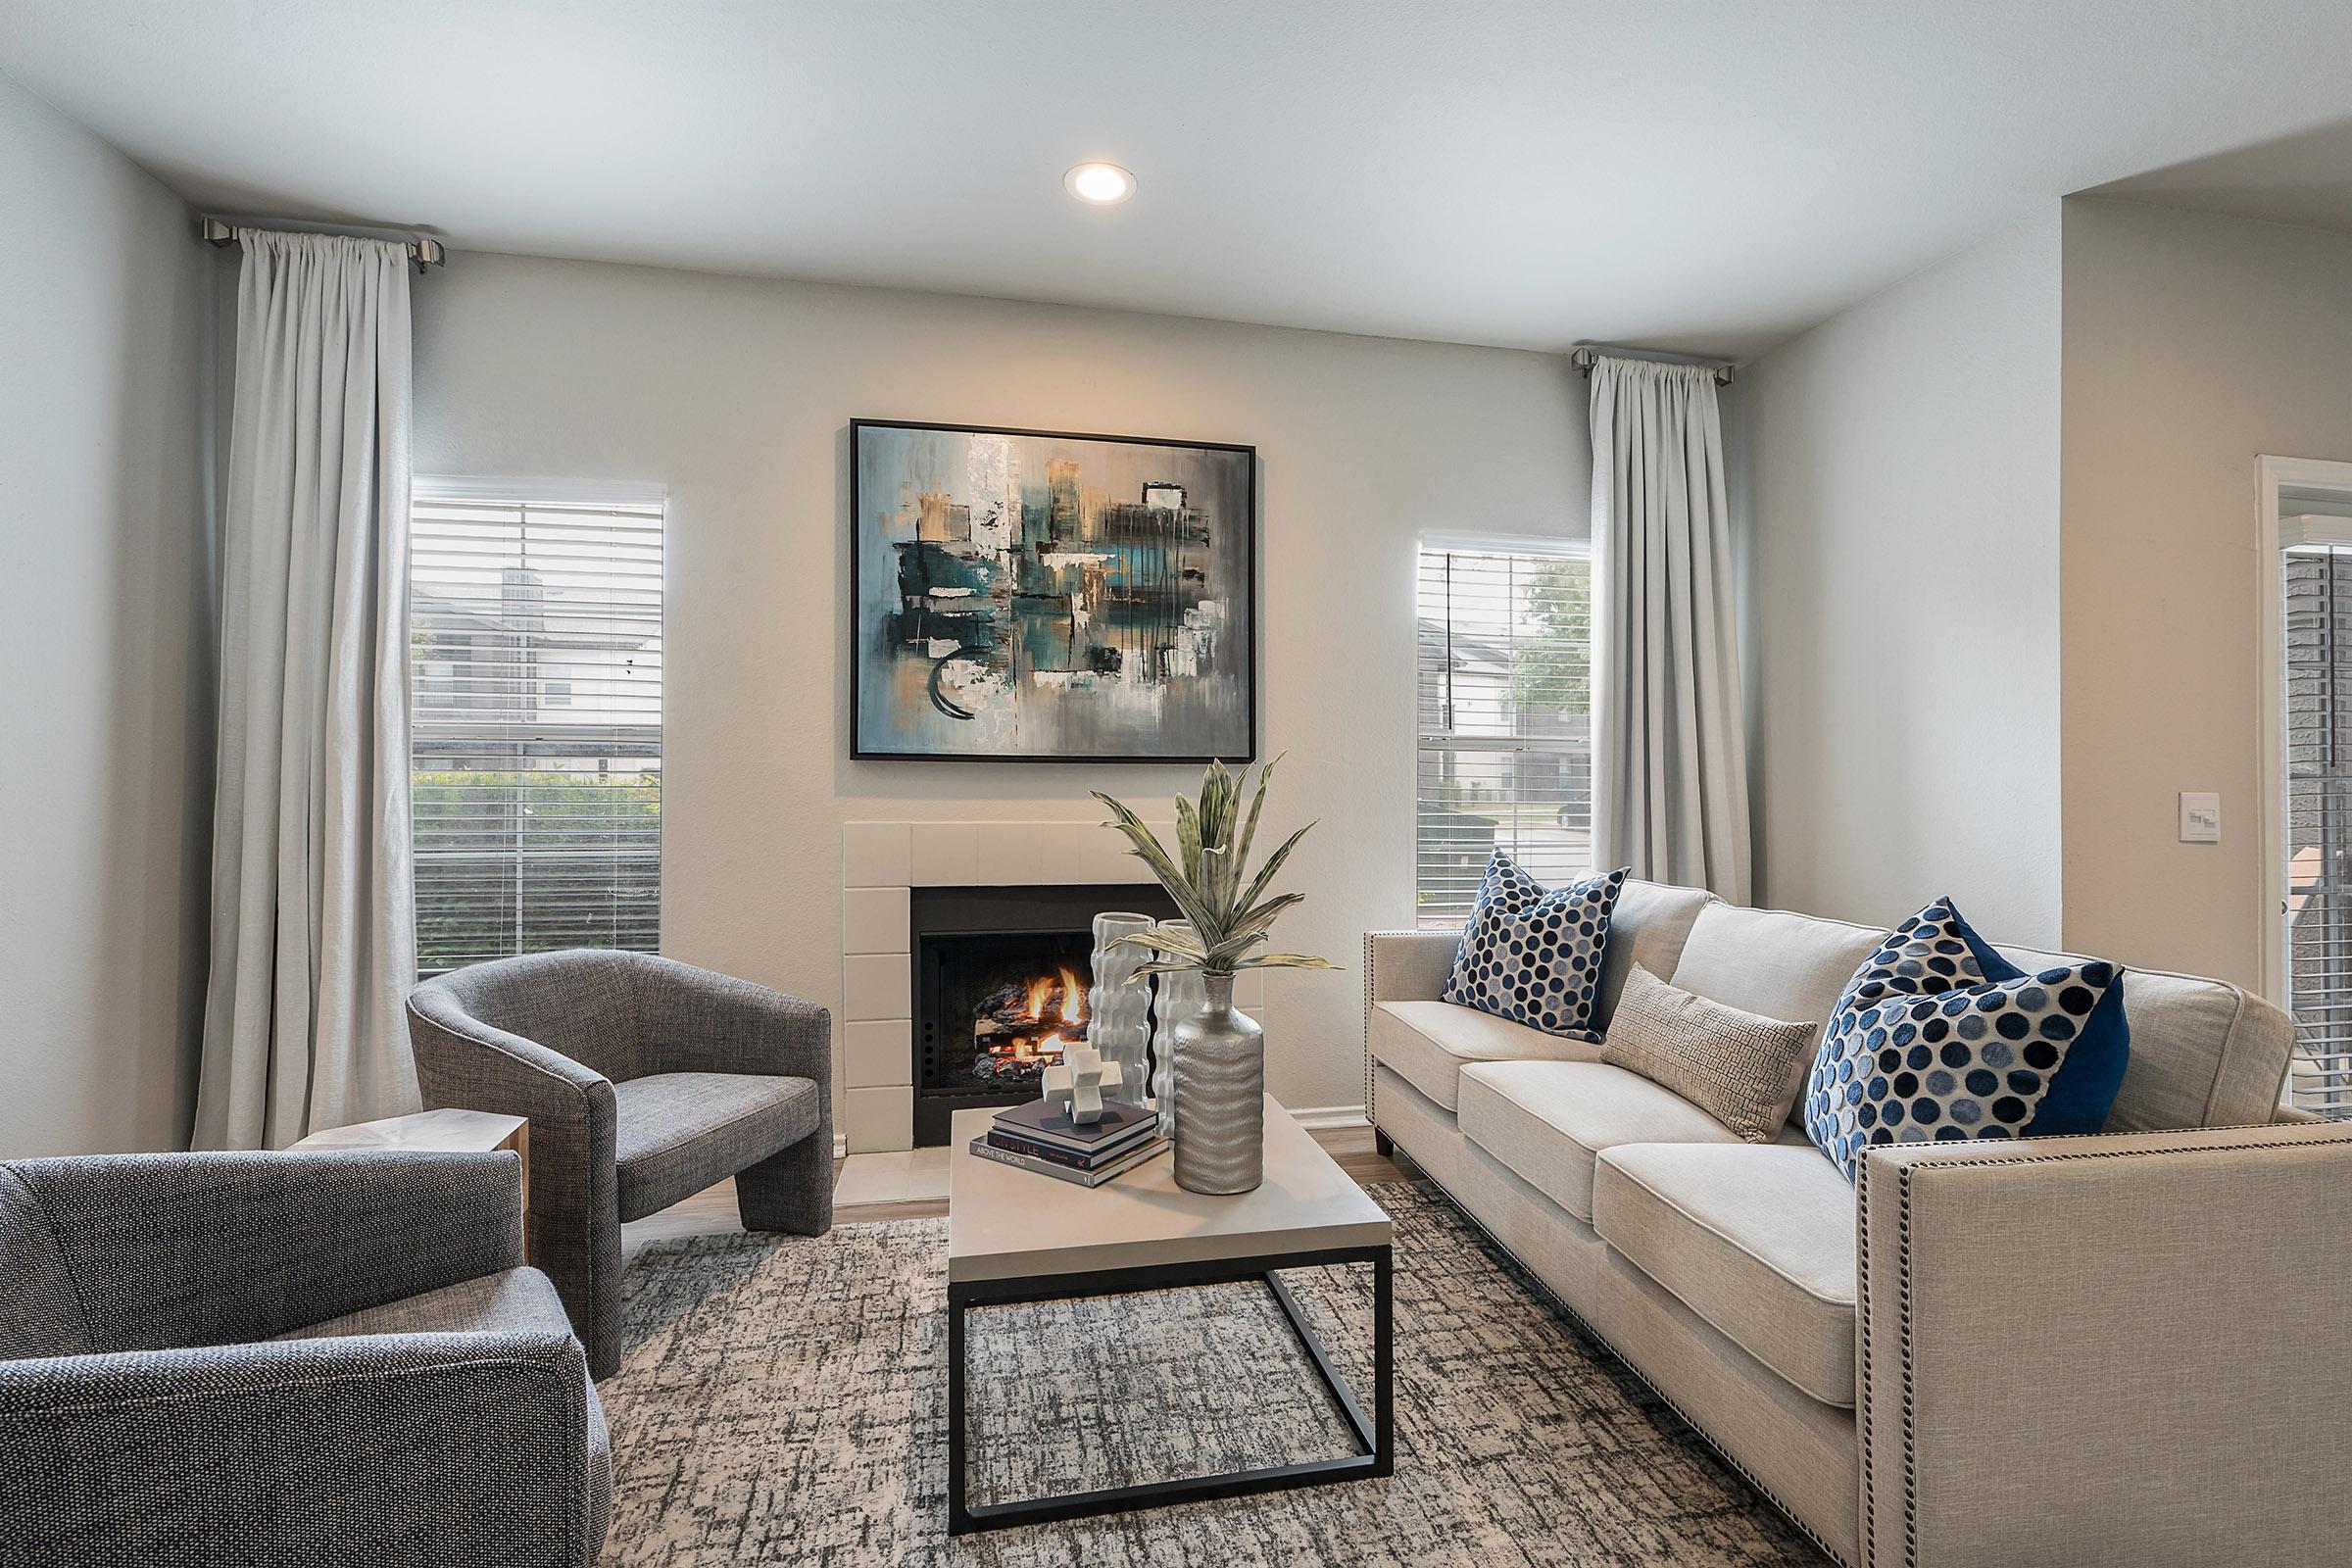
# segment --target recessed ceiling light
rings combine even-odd
[[[1080,200],[1099,205],[1111,205],[1125,201],[1134,194],[1137,182],[1132,172],[1117,165],[1102,162],[1091,162],[1076,166],[1067,172],[1064,180],[1065,189]]]

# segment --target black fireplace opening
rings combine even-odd
[[[1101,912],[1119,910],[1172,920],[1179,912],[1164,890],[1146,884],[1006,886],[910,889],[913,1035],[913,1137],[918,1147],[947,1144],[955,1109],[1015,1104],[1040,1097],[1045,1068],[1059,1061],[1065,1047],[1085,1042],[1092,975],[1092,921]]]

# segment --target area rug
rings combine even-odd
[[[600,1388],[614,1443],[615,1499],[605,1563],[639,1568],[756,1563],[1077,1568],[1298,1568],[1326,1563],[1458,1568],[1822,1564],[1813,1547],[1430,1188],[1392,1183],[1376,1190],[1396,1223],[1396,1474],[1392,1477],[952,1538],[946,1535],[944,1220],[840,1227],[824,1238],[714,1236],[649,1245],[624,1276],[624,1365]],[[974,1311],[967,1324],[971,1500],[984,1502],[1352,1452],[1342,1417],[1263,1286],[1239,1285]],[[1369,1387],[1370,1279],[1362,1266],[1285,1275],[1352,1388]]]

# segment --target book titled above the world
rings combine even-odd
[[[985,1137],[974,1139],[968,1148],[975,1156],[1091,1188],[1098,1187],[1117,1176],[1146,1162],[1169,1147],[1165,1140],[1152,1137],[1134,1147],[1125,1153],[1091,1170],[1084,1170],[1034,1157],[994,1146]]]
[[[1132,1136],[1138,1126],[1155,1120],[1156,1112],[1141,1105],[1119,1101],[1104,1101],[1101,1119],[1091,1123],[1076,1123],[1055,1103],[1042,1099],[1003,1109],[993,1118],[996,1126],[1011,1134],[1086,1152],[1113,1144],[1121,1135]]]
[[[998,1127],[983,1136],[995,1148],[1081,1170],[1097,1168],[1130,1153],[1137,1145],[1156,1136],[1156,1121],[1148,1120],[1136,1125],[1131,1134],[1108,1142],[1093,1151],[1082,1152]]]

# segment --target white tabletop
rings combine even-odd
[[[1094,1190],[971,1154],[968,1144],[987,1131],[995,1111],[986,1107],[957,1111],[953,1118],[950,1156],[950,1282],[1012,1279],[1391,1244],[1390,1218],[1271,1096],[1265,1101],[1264,1182],[1249,1195],[1209,1196],[1190,1193],[1175,1185],[1172,1152],[1165,1152]]]

